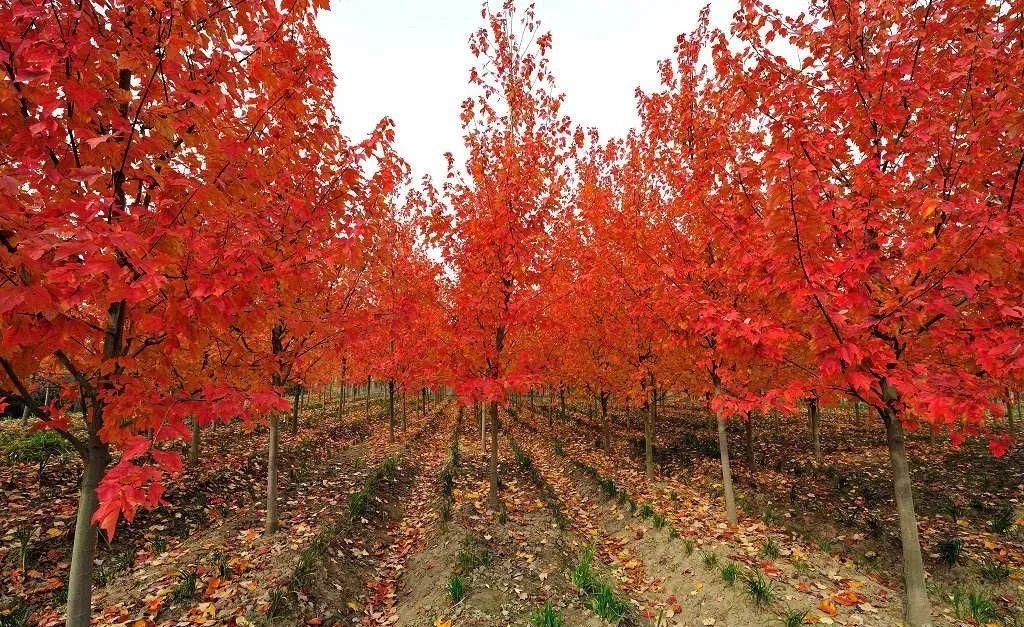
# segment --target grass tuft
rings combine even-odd
[[[447,590],[452,604],[457,604],[465,598],[466,592],[464,581],[458,574],[452,574],[447,581]]]
[[[543,607],[534,612],[530,619],[530,624],[534,627],[564,627],[564,623],[560,615],[554,609],[550,601],[547,601]]]

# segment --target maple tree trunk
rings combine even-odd
[[[277,504],[278,480],[278,445],[280,426],[280,416],[275,411],[270,418],[270,424],[268,454],[267,485],[266,517],[265,522],[265,534],[275,533],[278,528],[278,508]]]
[[[110,462],[109,446],[101,442],[98,433],[98,428],[91,428],[99,423],[98,416],[101,409],[97,408],[94,412],[94,418],[90,427],[87,455],[83,461],[85,465],[80,488],[71,563],[69,574],[66,622],[67,627],[89,627],[91,620],[91,600],[93,563],[98,535],[98,530],[91,519],[98,506],[97,487]]]
[[[368,419],[370,415],[370,391],[372,382],[372,378],[369,374],[367,377],[366,397],[365,401],[366,415]]]
[[[756,470],[757,466],[756,460],[756,456],[754,448],[753,421],[752,411],[748,416],[744,426],[745,430],[746,456],[747,466],[752,470]]]
[[[720,414],[716,414],[721,465],[722,469],[723,487],[726,509],[726,515],[728,523],[732,524],[736,524],[738,520],[735,502],[735,498],[729,458],[726,425],[725,419]]]
[[[885,426],[894,486],[894,492],[900,528],[905,586],[905,603],[904,612],[906,621],[909,627],[920,627],[931,624],[931,609],[925,585],[925,573],[917,525],[912,487],[905,445],[904,431],[897,415],[890,407],[881,412]]]
[[[652,390],[648,410],[645,414],[644,418],[645,458],[645,471],[646,475],[649,479],[653,477],[654,472],[653,455],[653,430],[656,417],[657,407],[657,389],[653,386],[654,376],[652,373]]]
[[[474,410],[477,421],[479,425],[480,439],[482,450],[487,451],[486,438],[486,430],[483,410],[480,402],[475,402]]]
[[[189,466],[194,466],[198,461],[201,445],[201,429],[198,420],[193,417],[192,419],[190,447],[188,451],[187,462]]]
[[[302,388],[297,386],[294,396],[293,406],[291,420],[291,435],[296,435],[298,430],[298,420]]]
[[[608,406],[609,394],[602,391],[600,395],[600,402],[604,435],[604,448],[607,452],[611,450],[611,446],[610,442],[611,438],[611,424],[608,412]]]
[[[819,406],[817,398],[812,398],[807,401],[809,421],[811,433],[813,457],[816,464],[820,464],[822,460],[820,441],[820,423]]]
[[[554,389],[549,389],[546,402],[547,410],[546,414],[549,432],[553,429],[554,395]]]
[[[495,401],[490,401],[489,408],[491,427],[491,445],[489,469],[490,479],[489,504],[492,510],[497,511],[500,503],[498,492],[498,431],[499,427],[498,410],[498,403]]]
[[[1013,397],[1013,393],[1007,389],[1007,396],[1005,404],[1006,408],[1007,426],[1008,430],[1011,434],[1015,434],[1016,431],[1015,426],[1015,415]]]
[[[394,380],[392,379],[388,381],[388,404],[387,413],[389,428],[389,434],[390,442],[395,442],[395,415]]]
[[[560,396],[560,402],[561,420],[567,420],[567,415],[565,395],[565,390],[564,386],[560,388],[559,392]]]
[[[346,377],[347,363],[347,358],[343,358],[341,377],[339,392],[339,398],[337,414],[337,418],[340,420],[344,414],[347,389]]]

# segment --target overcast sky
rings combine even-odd
[[[481,25],[479,0],[333,0],[331,11],[321,16],[320,27],[331,46],[332,62],[339,82],[335,100],[348,136],[364,136],[385,114],[396,120],[398,149],[413,166],[416,177],[425,171],[439,176],[444,170],[443,152],[461,153],[460,104],[470,93],[467,81],[472,60],[467,43],[469,34]],[[578,125],[598,127],[603,137],[621,134],[636,123],[634,88],[656,86],[656,61],[670,55],[677,34],[691,29],[705,0],[536,0],[537,15],[545,29],[552,31],[554,43],[550,58],[559,87],[566,95],[566,112]],[[726,26],[735,7],[735,0],[712,1],[713,22]],[[778,0],[772,4],[787,10],[807,4],[802,0]]]

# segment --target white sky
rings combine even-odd
[[[460,104],[470,93],[467,81],[472,58],[467,45],[469,34],[481,25],[479,0],[333,0],[332,10],[319,18],[320,29],[331,45],[332,63],[339,82],[335,99],[347,136],[360,139],[386,114],[395,120],[399,152],[412,164],[415,178],[426,171],[439,177],[444,171],[443,152],[461,153]],[[656,62],[671,55],[676,35],[691,29],[705,0],[536,0],[536,10],[543,29],[553,32],[553,48],[549,55],[558,85],[566,95],[566,112],[578,125],[598,127],[603,137],[619,135],[636,123],[634,88],[653,88],[657,84]],[[715,25],[727,26],[737,1],[713,0],[712,18]],[[806,5],[806,0],[777,0],[771,4],[795,13]]]

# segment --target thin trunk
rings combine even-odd
[[[93,515],[98,506],[97,487],[111,460],[108,444],[102,442],[99,434],[103,426],[103,401],[98,398],[93,399],[92,419],[88,423],[88,437],[83,457],[84,467],[80,491],[68,584],[68,596],[66,608],[66,627],[89,627],[91,621],[92,577],[98,529],[92,522]],[[112,360],[121,356],[123,351],[123,335],[126,313],[126,302],[122,300],[109,304],[107,325],[105,330],[103,346],[103,356],[105,360]],[[122,70],[119,80],[121,88],[126,91],[130,88],[131,74],[130,70]],[[110,383],[104,374],[100,379],[100,389]],[[87,412],[83,394],[83,415]]]
[[[652,387],[648,410],[645,414],[644,432],[645,438],[645,471],[648,478],[653,478],[654,471],[653,454],[653,441],[654,435],[653,431],[657,413],[657,389],[655,383],[655,376],[651,374]]]
[[[340,420],[344,414],[345,408],[347,385],[346,380],[347,358],[343,358],[339,394],[339,400],[337,412],[337,418]]]
[[[749,412],[745,424],[746,462],[749,470],[756,470],[757,466],[754,445],[754,440],[753,425],[754,417],[753,412]]]
[[[812,444],[813,456],[816,464],[820,464],[822,460],[820,441],[820,420],[818,399],[813,397],[808,400],[808,413],[810,425]]]
[[[291,435],[294,436],[297,434],[298,426],[298,420],[302,390],[301,386],[297,386],[294,395],[294,399],[291,420]]]
[[[387,409],[389,429],[389,437],[391,443],[395,442],[395,413],[394,380],[392,379],[388,381],[388,409]]]
[[[477,421],[479,425],[481,448],[485,451],[487,450],[486,439],[486,429],[483,410],[480,402],[475,402],[475,413]]]
[[[195,417],[192,417],[191,422],[191,439],[187,459],[188,466],[194,466],[197,464],[200,453],[201,445],[201,428],[198,421]]]
[[[1006,408],[1006,413],[1008,430],[1012,434],[1016,434],[1015,423],[1015,409],[1013,401],[1013,394],[1007,389]]]
[[[498,403],[495,401],[490,401],[489,408],[491,427],[491,445],[489,469],[490,480],[489,503],[490,508],[494,511],[498,511],[500,504],[498,490],[498,431],[499,427],[498,412]]]
[[[92,517],[98,505],[97,487],[110,461],[109,446],[101,442],[96,432],[89,435],[88,454],[85,464],[80,491],[69,575],[66,622],[67,627],[89,627],[91,619],[91,594],[93,563],[97,541],[98,529],[92,522]]]
[[[894,486],[894,491],[900,527],[905,585],[905,617],[908,627],[920,627],[931,624],[931,609],[925,585],[925,573],[917,525],[911,481],[906,452],[903,428],[894,410],[887,408],[881,412],[885,426]]]
[[[365,405],[366,417],[369,418],[370,414],[370,393],[372,382],[372,376],[368,375],[367,380],[366,394]]]
[[[274,534],[278,528],[278,506],[277,502],[278,482],[278,447],[280,420],[280,416],[275,412],[270,419],[270,428],[268,452],[267,490],[265,534]]]
[[[723,488],[726,507],[726,513],[727,521],[731,524],[736,524],[738,520],[729,458],[726,425],[725,419],[720,414],[716,414],[723,482]]]
[[[608,407],[609,393],[602,391],[600,394],[600,403],[604,435],[604,448],[607,452],[611,450],[611,446],[610,442],[611,438],[611,427],[610,418],[608,412]]]
[[[559,390],[560,398],[560,404],[561,416],[562,420],[567,420],[567,415],[565,395],[565,389],[563,385]]]

